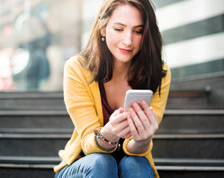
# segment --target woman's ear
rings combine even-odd
[[[100,33],[102,37],[105,37],[106,35],[106,29],[107,28],[103,27],[100,29]]]

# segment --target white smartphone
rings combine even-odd
[[[139,103],[143,100],[145,100],[146,101],[148,105],[150,105],[153,94],[154,93],[150,90],[138,90],[132,89],[134,90],[127,90],[126,93],[124,105],[124,110],[126,110],[131,106],[133,102],[139,102]]]

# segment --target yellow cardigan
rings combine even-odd
[[[111,151],[103,151],[96,145],[94,136],[93,129],[103,127],[103,114],[102,110],[101,97],[98,82],[94,81],[90,84],[88,83],[91,77],[91,72],[85,69],[81,66],[80,61],[85,61],[83,57],[77,55],[77,56],[72,57],[66,62],[64,70],[64,99],[67,110],[70,116],[75,127],[73,134],[69,141],[67,143],[64,150],[59,150],[59,155],[62,159],[61,163],[53,168],[55,172],[57,172],[64,167],[72,164],[76,160],[80,158],[79,153],[80,155],[81,149],[86,155],[97,152],[104,153],[112,153],[116,148]],[[160,124],[162,119],[166,104],[169,91],[170,83],[171,79],[171,75],[170,71],[166,65],[164,65],[164,69],[168,71],[166,75],[162,80],[161,93],[160,97],[158,91],[155,92],[152,99],[151,104],[157,115]],[[153,169],[154,175],[157,178],[159,177],[158,173],[156,169],[153,161],[151,152],[153,144],[151,143],[149,149],[145,153],[139,154],[133,154],[127,151],[127,145],[131,138],[124,140],[123,149],[126,154],[129,155],[145,156],[149,161]]]

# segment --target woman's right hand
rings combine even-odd
[[[125,112],[123,108],[118,108],[120,109],[115,110],[111,116],[110,117],[109,121],[101,130],[101,134],[107,139],[111,141],[117,141],[121,138],[128,138],[131,136],[131,132],[129,128],[128,119],[127,121],[128,113],[129,112]]]

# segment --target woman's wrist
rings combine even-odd
[[[101,134],[101,130],[95,129],[94,128],[95,140],[98,147],[105,151],[110,151],[114,150],[114,148],[118,145],[118,141],[114,141],[116,142],[106,139],[102,133]]]
[[[110,151],[114,150],[114,149],[117,145],[112,146],[108,146],[108,145],[104,143],[105,142],[100,139],[99,138],[96,134],[95,136],[95,140],[96,144],[101,150],[106,151]]]
[[[127,149],[130,153],[139,154],[143,153],[147,151],[150,145],[151,141],[151,139],[146,140],[142,141],[136,141],[133,139],[131,139],[128,144],[127,147]]]
[[[101,133],[104,137],[105,138],[110,141],[112,142],[116,142],[119,141],[120,138],[116,135],[114,134],[111,127],[109,123],[105,125],[100,131]]]

